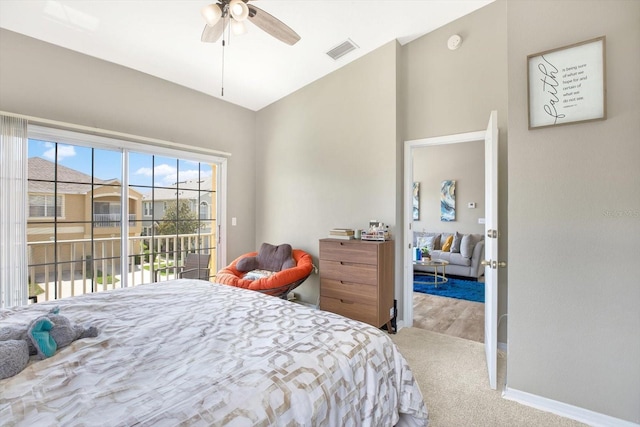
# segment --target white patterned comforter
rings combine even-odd
[[[421,393],[405,360],[385,333],[362,323],[255,292],[201,281],[183,279],[94,294],[24,307],[0,311],[1,325],[23,325],[58,304],[60,313],[77,322],[95,324],[100,330],[98,337],[79,340],[45,360],[32,360],[26,369],[16,376],[0,381],[0,419],[3,425],[16,426],[271,426],[391,426],[400,422],[426,426],[427,412]]]

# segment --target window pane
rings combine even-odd
[[[102,182],[108,182],[112,185],[121,185],[122,179],[122,156],[121,152],[101,149],[94,149],[94,174],[96,178]]]
[[[174,158],[170,158],[158,156],[154,156],[153,179],[154,186],[159,187],[170,187],[174,188],[177,182],[178,174],[177,164],[178,160]]]
[[[152,186],[153,162],[153,155],[131,152],[129,155],[129,184],[135,186],[143,186],[149,188]]]

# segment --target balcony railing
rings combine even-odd
[[[215,271],[216,250],[214,233],[206,234],[187,234],[176,236],[137,236],[127,238],[128,255],[125,266],[121,269],[121,237],[67,240],[28,242],[29,264],[30,296],[35,296],[37,302],[47,301],[61,298],[123,287],[123,274],[127,276],[126,281],[128,287],[154,282],[156,277],[156,270],[162,269],[158,274],[158,280],[162,281],[176,278],[177,267],[182,265],[187,252],[210,253],[210,270]]]
[[[118,213],[114,214],[93,214],[93,223],[94,227],[119,227],[120,225],[121,215]],[[136,214],[129,214],[129,226],[135,226]]]

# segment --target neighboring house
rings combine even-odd
[[[29,244],[30,265],[46,264],[53,261],[50,240],[55,236],[57,241],[69,241],[70,251],[60,251],[57,255],[59,261],[79,261],[90,255],[94,257],[115,256],[119,253],[119,244],[107,245],[116,249],[107,253],[106,246],[88,244],[91,240],[117,238],[121,236],[120,220],[121,184],[117,179],[102,180],[91,176],[59,164],[56,169],[54,163],[40,157],[33,157],[28,159],[28,213],[27,240]],[[129,236],[139,236],[142,230],[141,215],[142,194],[130,188],[128,197],[129,211]],[[83,240],[85,244],[71,244]],[[52,182],[57,177],[57,186]]]
[[[147,237],[151,235],[155,220],[161,219],[165,216],[165,212],[170,203],[184,200],[188,201],[192,212],[197,212],[199,220],[203,220],[200,233],[205,234],[210,234],[212,230],[212,221],[207,221],[215,218],[215,193],[211,190],[214,188],[213,181],[214,177],[197,180],[189,180],[175,183],[167,187],[159,188],[154,189],[153,193],[144,194],[142,200],[142,215],[143,219],[142,228],[142,235]]]

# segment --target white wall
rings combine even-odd
[[[639,424],[640,418],[640,188],[640,1],[543,1],[508,1],[509,142],[509,324],[508,387]],[[602,121],[531,130],[527,129],[527,55],[602,36],[606,35],[606,81],[608,118]]]
[[[453,233],[457,231],[464,234],[475,233],[484,235],[484,225],[478,223],[478,218],[484,218],[485,205],[484,176],[484,141],[471,142],[424,147],[413,150],[413,168],[414,182],[420,182],[419,198],[420,210],[420,219],[413,222],[413,231],[444,232]],[[456,180],[456,221],[447,222],[441,221],[440,200],[440,189],[442,180]],[[476,207],[472,209],[468,208],[469,201],[475,203]]]

